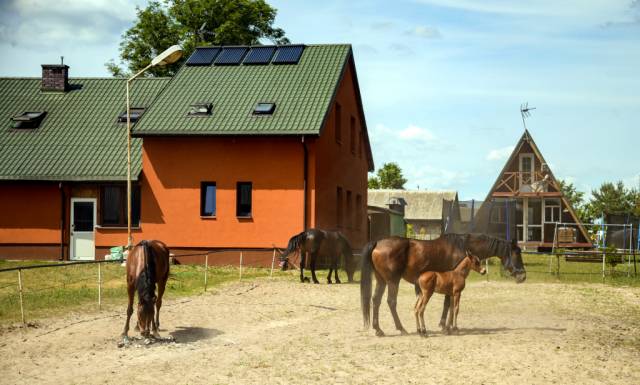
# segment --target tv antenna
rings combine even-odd
[[[521,104],[520,110],[524,127],[526,131],[527,129],[525,119],[531,116],[530,111],[537,109],[534,107],[528,107],[528,102]]]

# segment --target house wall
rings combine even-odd
[[[0,183],[0,236],[0,259],[58,259],[60,255],[61,225],[61,194],[58,183],[46,182],[18,182],[13,181]]]
[[[209,138],[182,137],[178,139],[148,137],[144,139],[143,158],[144,177],[141,183],[141,229],[134,234],[134,242],[144,239],[160,239],[172,248],[237,248],[285,246],[289,238],[303,229],[303,152],[300,137],[290,138],[275,137]],[[200,186],[203,181],[217,182],[216,218],[200,216]],[[236,182],[252,182],[252,218],[240,218],[236,217]],[[118,244],[114,236],[113,243]]]
[[[358,107],[352,67],[348,65],[337,91],[335,103],[332,104],[320,137],[313,142],[313,162],[315,162],[314,185],[313,184],[314,195],[313,202],[315,209],[312,225],[324,229],[341,231],[350,241],[352,248],[361,248],[367,241],[367,174],[368,168],[366,148],[363,138],[364,134],[362,124],[363,118],[360,114]],[[336,143],[336,103],[340,105],[341,113],[341,143]],[[338,225],[337,214],[338,210],[337,193],[337,187],[342,187],[342,225]],[[356,137],[355,154],[351,150],[351,138],[350,133],[351,117],[355,118],[355,127]],[[356,200],[357,195],[361,196],[360,209],[360,221],[356,220],[357,213]],[[347,194],[351,191],[351,204],[347,204]]]

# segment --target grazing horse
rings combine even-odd
[[[483,234],[475,234],[447,234],[448,237],[455,239],[460,243],[463,248],[473,255],[478,257],[481,261],[495,256],[501,258],[502,263],[504,268],[510,272],[515,278],[517,283],[521,283],[525,281],[526,275],[521,255],[521,250],[515,239],[509,241]],[[443,309],[439,326],[444,330],[446,327],[447,316],[451,303],[451,297],[446,295],[444,301]],[[419,289],[416,285],[416,295]]]
[[[450,309],[449,322],[446,326],[447,331],[452,330],[457,332],[457,318],[459,310],[461,293],[464,289],[467,276],[473,270],[483,275],[486,273],[486,269],[481,267],[481,263],[479,258],[468,253],[453,271],[441,272],[425,271],[418,277],[417,284],[421,291],[414,308],[418,334],[424,337],[428,336],[424,319],[424,311],[430,299],[434,292],[447,295],[453,297],[453,305]]]
[[[169,274],[169,250],[165,244],[160,241],[154,240],[147,241],[143,240],[131,250],[127,258],[126,265],[127,289],[128,297],[127,317],[122,336],[125,343],[128,339],[129,322],[133,311],[134,292],[138,291],[138,309],[137,313],[138,319],[137,326],[143,337],[149,338],[152,330],[154,338],[158,338],[159,316],[164,291]],[[158,287],[157,297],[155,291],[156,283]],[[154,304],[155,306],[155,320],[154,317]]]
[[[407,334],[400,321],[396,309],[399,281],[403,279],[414,284],[421,273],[425,271],[432,271],[441,272],[453,270],[466,255],[466,250],[481,258],[474,249],[492,248],[484,244],[488,240],[474,237],[471,241],[467,235],[445,234],[438,239],[426,241],[396,237],[387,238],[367,244],[363,250],[362,257],[361,304],[365,326],[369,326],[371,302],[373,303],[373,326],[378,336],[385,335],[379,326],[378,316],[380,303],[386,287],[390,286],[387,301],[393,317],[396,328],[403,334]],[[515,249],[511,248],[509,255],[503,258],[503,264],[509,269],[519,282],[524,280],[524,270],[519,249],[515,245]],[[372,302],[372,271],[375,275],[377,284]],[[467,247],[467,243],[473,243],[474,248]]]
[[[348,278],[349,283],[353,281],[353,275],[356,268],[351,247],[348,241],[340,232],[334,231],[327,231],[313,228],[302,232],[290,238],[287,248],[280,258],[283,262],[283,270],[286,270],[288,265],[288,257],[291,253],[296,252],[300,253],[300,278],[301,282],[309,282],[308,278],[304,277],[304,270],[306,259],[306,254],[309,253],[309,261],[313,283],[319,284],[315,272],[317,259],[321,256],[329,258],[330,263],[327,281],[331,285],[331,274],[335,271],[335,283],[341,283],[338,274],[338,267],[341,255],[344,259],[344,265]]]

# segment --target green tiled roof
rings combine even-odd
[[[125,79],[72,78],[68,80],[72,89],[66,93],[40,92],[41,82],[40,78],[0,78],[0,176],[0,180],[34,180],[77,181],[126,180],[126,125],[117,121],[117,116],[125,110]],[[140,79],[133,82],[132,93],[132,106],[147,108],[170,79]],[[26,111],[47,111],[46,115],[38,129],[13,129],[11,118]],[[134,139],[132,145],[132,176],[136,179],[141,169],[141,139]]]
[[[308,45],[305,49],[298,64],[277,65],[225,66],[183,66],[133,130],[135,135],[256,135],[319,134],[325,117],[351,52],[351,45]],[[213,114],[206,117],[187,117],[190,105],[198,102],[213,103]],[[277,105],[273,115],[252,115],[253,109],[258,102],[273,102]]]

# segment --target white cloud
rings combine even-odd
[[[59,0],[55,1],[39,0],[17,0],[0,4],[0,40],[13,46],[32,47],[71,46],[78,44],[98,44],[117,39],[124,29],[129,26],[135,18],[135,4],[125,0]]]
[[[435,135],[428,129],[420,127],[413,125],[409,125],[408,127],[402,130],[398,134],[399,138],[404,139],[414,139],[426,141],[432,141],[435,139]]]
[[[515,146],[511,145],[506,147],[491,150],[486,157],[487,160],[503,160],[509,157],[513,151],[515,147]]]
[[[406,34],[426,39],[433,39],[441,37],[440,31],[436,28],[427,26],[417,26],[411,29],[406,32]]]

